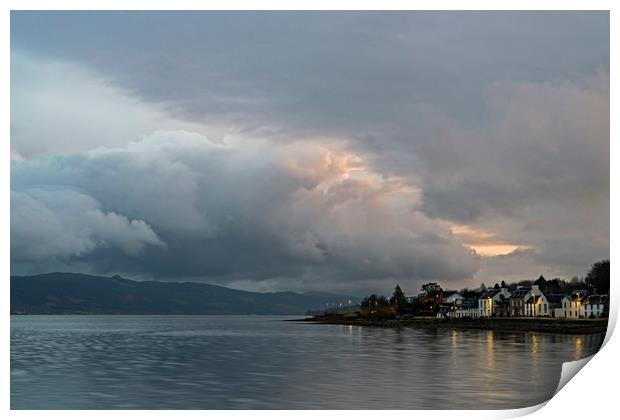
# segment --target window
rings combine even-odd
[[[544,304],[544,312],[547,312],[548,311],[548,307],[547,304]]]

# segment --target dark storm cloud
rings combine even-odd
[[[102,149],[79,154],[49,157],[14,163],[12,169],[14,209],[12,247],[14,260],[21,261],[48,259],[50,267],[59,264],[87,264],[97,271],[134,273],[167,279],[195,278],[221,282],[237,280],[304,279],[308,288],[315,282],[328,280],[356,290],[356,281],[398,279],[411,282],[442,278],[448,280],[471,276],[477,268],[477,257],[459,243],[445,226],[434,223],[415,209],[415,196],[402,191],[403,185],[397,180],[377,178],[373,173],[351,176],[350,172],[357,169],[355,157],[315,145],[301,144],[275,147],[264,143],[240,146],[215,144],[200,135],[181,132],[159,132],[122,149]],[[34,250],[29,247],[40,226],[58,226]],[[101,231],[92,225],[93,219],[102,221]],[[26,211],[24,202],[36,211]],[[64,230],[74,235],[58,235]],[[107,217],[116,223],[103,223]]]
[[[437,279],[469,281],[473,277],[502,275],[505,279],[550,272],[564,276],[583,273],[593,260],[609,256],[609,15],[605,12],[336,12],[332,13],[108,12],[12,12],[12,153],[26,162],[15,164],[11,180],[18,193],[52,185],[90,196],[96,209],[144,224],[165,246],[144,235],[148,231],[132,232],[142,251],[132,255],[111,239],[95,241],[89,252],[73,253],[64,262],[86,264],[102,272],[127,271],[162,277],[208,276],[245,285],[257,279],[275,288],[304,287],[309,282],[334,288],[327,278],[371,286],[367,279]],[[287,167],[288,158],[315,155],[326,143],[335,154],[360,156],[372,185],[357,178],[340,179],[342,172],[308,171],[309,162]],[[527,251],[504,257],[472,257],[449,230],[451,222],[472,227],[473,232],[488,231],[499,241]],[[126,145],[142,136],[161,129],[199,132],[217,141],[237,135],[236,152],[210,143],[208,154],[186,149],[187,134],[172,136],[180,145],[153,146],[157,135],[132,146]],[[263,138],[259,153],[239,151],[256,147],[255,138]],[[41,153],[72,154],[41,159]],[[317,194],[328,184],[329,195]],[[303,147],[294,154],[286,147]]]
[[[603,12],[460,12],[316,12],[306,13],[134,12],[16,13],[12,15],[12,47],[80,61],[109,76],[144,99],[169,106],[171,110],[195,118],[226,117],[245,124],[272,124],[315,132],[341,130],[362,134],[409,119],[421,109],[434,108],[463,117],[479,118],[485,106],[480,99],[481,88],[494,81],[513,80],[544,81],[577,74],[589,73],[598,66],[608,67],[609,33],[607,14]]]

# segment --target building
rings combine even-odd
[[[543,294],[537,296],[531,293],[527,299],[526,299],[524,304],[525,316],[530,317],[534,317],[549,316],[550,312],[548,298]]]
[[[450,315],[454,318],[479,318],[478,303],[475,299],[464,299],[460,307],[456,308]]]
[[[526,316],[525,309],[525,305],[526,301],[533,296],[538,296],[542,295],[538,285],[532,285],[531,287],[519,286],[516,291],[512,292],[510,296],[509,309],[509,316],[516,317],[522,316]]]
[[[476,299],[468,299],[459,293],[457,292],[451,292],[451,294],[444,298],[437,315],[438,318],[467,318],[465,317],[474,318],[478,318],[478,305]]]
[[[443,301],[444,304],[450,304],[461,305],[463,301],[465,298],[464,296],[457,292],[444,292],[444,296]]]
[[[509,296],[505,298],[505,295],[501,295],[494,303],[494,316],[502,317],[506,317],[510,316],[510,300]]]
[[[581,316],[581,307],[582,303],[586,300],[588,295],[586,290],[576,290],[562,299],[560,308],[555,309],[555,316],[559,318],[563,318],[576,319]]]
[[[580,317],[585,318],[600,318],[605,316],[608,312],[608,295],[590,295],[584,300],[580,306]]]
[[[545,296],[548,302],[549,306],[549,312],[548,316],[552,317],[556,317],[556,311],[557,309],[561,309],[562,305],[562,301],[564,297],[564,295],[560,294],[545,294]]]
[[[455,291],[444,291],[443,296],[436,315],[438,318],[442,318],[446,317],[453,318],[454,311],[461,306],[464,298],[462,295]]]
[[[500,288],[498,289],[488,289],[483,295],[478,298],[478,313],[479,317],[484,317],[499,316],[498,307],[499,309],[500,305],[497,301],[504,300],[509,300],[510,294],[506,288]]]

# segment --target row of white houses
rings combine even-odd
[[[548,317],[574,319],[583,318],[599,318],[608,314],[608,295],[598,295],[588,294],[586,290],[577,290],[568,295],[544,293],[536,284],[528,288],[521,287],[511,293],[507,288],[489,289],[477,299],[467,299],[459,293],[455,292],[444,298],[437,317],[462,318],[473,318],[503,316]]]
[[[554,309],[554,317],[569,318],[600,318],[606,311],[608,303],[608,295],[586,295],[578,293],[575,293],[569,296],[566,296],[562,299],[560,307]]]

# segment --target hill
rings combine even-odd
[[[346,303],[350,300],[357,302],[357,298],[341,295],[311,292],[307,293],[282,292],[268,293],[260,293],[237,290],[203,283],[185,282],[135,281],[118,276],[104,277],[73,273],[49,273],[30,276],[11,276],[11,314],[208,314],[231,315],[237,314],[270,315],[295,315],[341,303]]]

